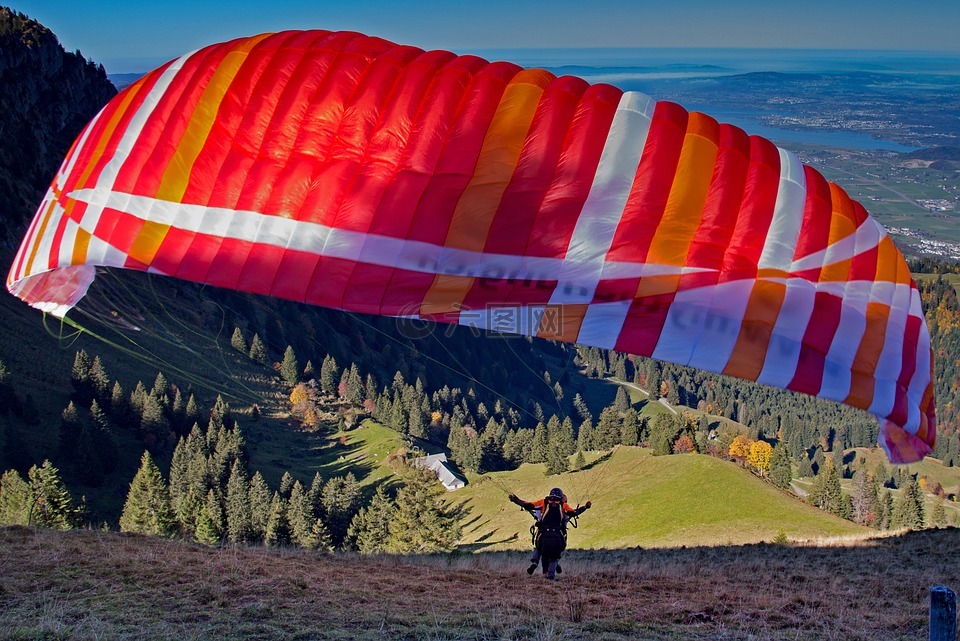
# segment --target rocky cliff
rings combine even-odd
[[[116,92],[102,67],[84,59],[80,52],[66,53],[51,30],[8,7],[0,7],[0,264],[6,262],[68,149],[82,128]]]

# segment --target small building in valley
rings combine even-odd
[[[416,459],[413,463],[418,467],[431,470],[435,473],[442,484],[449,491],[453,491],[461,488],[465,486],[465,481],[452,472],[449,466],[445,454],[439,453]]]

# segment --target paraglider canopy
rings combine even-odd
[[[98,266],[122,267],[356,312],[429,319],[622,350],[832,399],[869,411],[881,420],[880,441],[894,463],[914,462],[930,452],[935,440],[931,349],[916,286],[886,231],[843,191],[787,151],[712,118],[633,92],[500,62],[405,46],[349,32],[304,31],[268,34],[212,45],[169,62],[124,90],[85,128],[63,162],[24,239],[7,281],[9,291],[38,308],[62,317],[85,294]]]

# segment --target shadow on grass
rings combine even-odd
[[[575,471],[584,471],[592,469],[601,465],[608,461],[613,455],[613,450],[607,453],[602,455],[595,460],[584,466]]]

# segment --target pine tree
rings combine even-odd
[[[268,364],[268,357],[266,349],[258,334],[255,333],[251,342],[249,353],[249,357],[255,361],[264,364]]]
[[[880,507],[876,491],[865,469],[859,469],[854,476],[854,486],[852,498],[852,509],[851,520],[859,524],[869,526],[877,526],[877,519],[879,515]]]
[[[947,518],[943,496],[938,494],[935,499],[933,509],[931,515],[931,527],[942,528],[947,526]]]
[[[891,516],[890,528],[897,529],[919,530],[924,528],[925,521],[923,498],[922,493],[913,476],[908,474],[906,480],[895,502]]]
[[[194,535],[196,541],[203,544],[212,545],[218,544],[222,541],[224,521],[222,508],[212,488],[208,493],[202,510],[197,520],[196,529]]]
[[[89,380],[94,399],[97,399],[102,405],[110,402],[110,384],[109,377],[105,369],[99,356],[95,356],[89,370]]]
[[[185,425],[192,425],[199,424],[201,420],[201,411],[198,403],[194,395],[192,393],[188,399],[185,409],[185,417],[184,421]]]
[[[122,428],[127,429],[131,428],[131,415],[129,402],[119,381],[115,381],[111,391],[110,402],[110,414],[114,424]]]
[[[353,519],[348,529],[347,538],[351,547],[363,554],[372,554],[386,551],[388,546],[390,522],[393,520],[395,507],[386,494],[382,486],[379,486],[369,505],[360,510]]]
[[[75,506],[68,490],[61,480],[58,470],[46,459],[40,467],[32,466],[28,473],[28,482],[31,494],[31,503],[29,524],[44,527],[62,530],[67,530],[78,526],[81,518],[81,509]]]
[[[100,407],[96,400],[91,402],[92,442],[95,449],[98,467],[102,473],[112,472],[116,467],[118,454],[117,447],[110,430],[110,420]]]
[[[16,470],[7,470],[0,478],[0,525],[29,525],[33,503],[31,490],[28,484]]]
[[[608,406],[602,410],[594,434],[594,448],[601,450],[608,450],[618,444],[621,430],[621,421],[618,412],[614,406]]]
[[[140,424],[139,420],[143,412],[144,404],[146,398],[148,394],[146,389],[142,382],[138,380],[136,385],[130,396],[130,403],[131,415],[135,423],[132,427],[139,428]]]
[[[131,484],[120,520],[120,529],[124,532],[134,532],[158,536],[172,536],[176,530],[176,519],[171,505],[168,487],[161,474],[146,450],[141,459],[141,465]]]
[[[349,525],[360,506],[360,489],[355,477],[351,472],[342,477],[333,477],[325,484],[321,493],[321,503],[323,510],[323,520],[330,532],[334,544],[338,546],[342,545]]]
[[[314,526],[318,517],[313,513],[308,494],[298,480],[292,487],[289,503],[288,517],[292,542],[302,547],[309,549],[315,549],[319,543],[314,532]]]
[[[773,484],[783,489],[789,488],[792,481],[792,467],[787,447],[782,443],[778,443],[773,449],[770,462],[770,470],[769,477]]]
[[[296,355],[292,346],[287,345],[280,368],[281,376],[287,384],[292,386],[296,384],[299,380],[300,373],[299,366]]]
[[[92,387],[89,380],[91,361],[86,352],[82,348],[76,352],[74,361],[71,372],[71,382],[75,391],[75,397],[80,404],[85,405],[89,403],[93,398]]]
[[[314,541],[313,549],[326,552],[331,552],[335,549],[331,534],[321,518],[317,518],[314,522],[311,532],[311,540]]]
[[[82,428],[80,414],[75,404],[71,400],[61,414],[61,421],[59,439],[59,448],[60,460],[66,461],[70,461],[75,459],[80,439],[80,435]]]
[[[150,392],[150,395],[156,397],[160,404],[164,409],[168,408],[170,404],[169,392],[170,388],[170,384],[163,373],[159,371],[155,379],[154,385]]]
[[[554,475],[561,474],[569,470],[569,461],[566,455],[557,447],[549,447],[546,463],[546,471],[547,475]]]
[[[170,424],[160,400],[153,394],[148,394],[144,397],[140,423],[141,429],[145,437],[145,441],[148,445],[161,444],[165,442],[170,433]]]
[[[577,454],[574,465],[576,470],[581,470],[586,466],[586,461],[582,451],[578,451]]]
[[[548,430],[542,422],[538,423],[534,431],[534,438],[530,454],[529,463],[542,463],[546,461],[551,449],[550,444]]]
[[[888,530],[891,526],[891,522],[894,506],[894,501],[891,493],[889,489],[883,489],[880,504],[880,517],[879,521],[881,530]]]
[[[279,486],[279,496],[285,500],[289,500],[295,481],[288,471],[285,471],[281,478]]]
[[[325,394],[332,395],[336,393],[338,380],[337,377],[338,369],[338,365],[336,361],[332,356],[327,354],[321,364],[320,377],[321,389]]]
[[[637,412],[630,407],[625,412],[621,428],[620,442],[626,446],[636,446],[639,442],[639,424]]]
[[[659,414],[653,421],[650,430],[650,443],[653,455],[667,455],[672,453],[673,444],[681,428],[679,420],[673,414]]]
[[[249,489],[250,521],[252,540],[265,540],[269,519],[272,512],[271,505],[271,496],[268,486],[258,470],[250,480]]]
[[[304,381],[309,381],[315,378],[316,372],[311,360],[308,359],[302,373]]]
[[[842,493],[838,474],[831,461],[827,460],[824,464],[815,478],[808,500],[817,507],[833,514],[840,515],[842,507]]]
[[[290,526],[288,518],[288,502],[275,492],[270,505],[270,510],[264,538],[265,543],[270,546],[276,546],[288,544],[291,537]]]
[[[629,396],[624,386],[618,385],[617,391],[613,407],[619,412],[624,412],[631,407]]]
[[[242,332],[239,327],[235,327],[231,339],[231,344],[232,348],[242,353],[247,354],[249,350]]]
[[[593,426],[590,418],[586,418],[581,424],[578,431],[577,442],[577,449],[581,452],[591,451],[595,449],[594,444]]]
[[[554,440],[555,447],[565,456],[569,456],[575,453],[577,449],[573,423],[569,415],[561,422],[559,430]]]
[[[390,533],[388,550],[395,553],[408,554],[427,553],[452,550],[460,536],[460,527],[456,516],[439,496],[440,490],[433,474],[418,470],[412,470],[405,480],[405,485],[399,490],[396,501],[396,512],[388,527]]]
[[[226,492],[225,518],[227,539],[234,543],[246,542],[253,538],[250,496],[250,483],[247,477],[246,469],[241,460],[234,460],[227,485]]]

